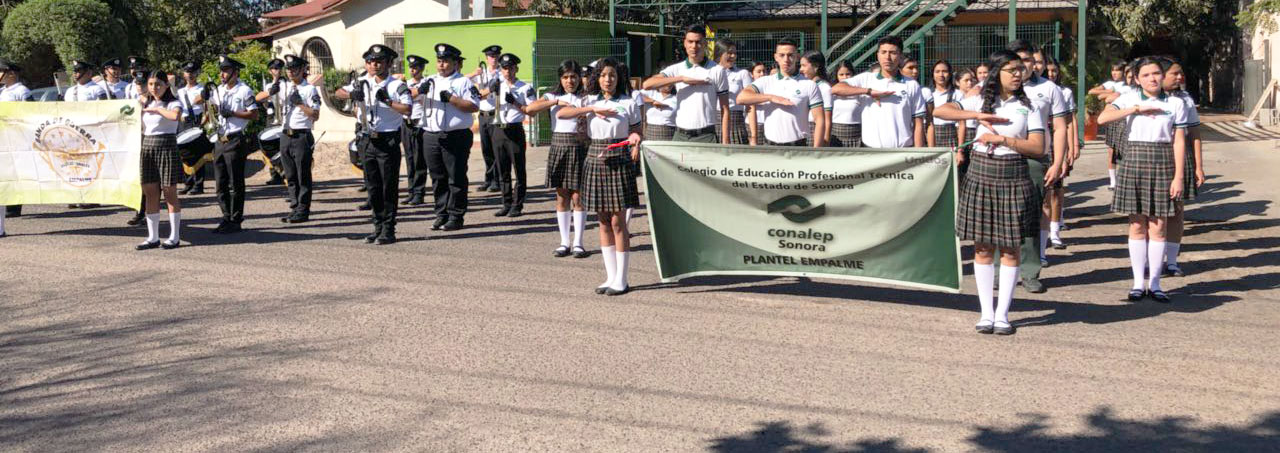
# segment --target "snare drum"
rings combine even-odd
[[[198,168],[197,164],[203,156],[211,153],[213,149],[213,144],[205,135],[202,129],[198,128],[188,128],[177,135],[176,140],[180,158],[185,165]]]
[[[204,137],[204,133],[202,129],[198,127],[193,127],[184,130],[176,136],[176,141],[178,146],[181,147],[185,145],[189,145],[200,137]]]
[[[279,151],[280,139],[283,134],[283,126],[278,126],[267,127],[260,133],[258,137],[262,150],[269,155],[271,155]]]

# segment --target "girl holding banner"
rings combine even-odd
[[[1027,158],[1040,158],[1044,153],[1044,120],[1023,91],[1023,71],[1029,71],[1016,53],[1001,50],[990,57],[990,72],[979,97],[973,97],[939,106],[934,115],[949,121],[976,120],[979,124],[967,176],[962,185],[957,214],[956,232],[962,240],[973,240],[975,249],[974,270],[982,315],[975,327],[979,333],[1009,335],[1015,332],[1007,317],[1018,275],[1019,249],[1023,238],[1038,234],[1041,199],[1028,174]],[[993,303],[995,275],[994,254],[998,249],[1001,262],[998,305]]]
[[[157,248],[172,249],[181,246],[179,238],[181,211],[176,185],[184,177],[178,153],[176,139],[182,113],[182,104],[169,89],[168,75],[164,72],[156,69],[147,79],[146,93],[138,98],[142,109],[143,137],[140,162],[140,172],[145,204],[143,208],[148,232],[146,241],[136,246],[137,251]],[[171,228],[169,238],[161,243],[158,236],[159,224],[162,217],[159,213],[160,193],[162,189],[168,206],[168,215]]]
[[[595,81],[589,85],[588,95],[579,107],[564,107],[556,115],[559,120],[572,120],[585,115],[589,120],[588,129],[590,141],[583,173],[582,199],[585,207],[596,211],[600,224],[601,253],[606,269],[607,281],[596,288],[596,294],[619,295],[628,293],[627,272],[630,235],[625,218],[626,209],[640,206],[636,167],[631,163],[639,159],[638,147],[643,120],[642,107],[630,94],[630,87],[622,77],[621,64],[609,57],[599,61],[588,77]]]

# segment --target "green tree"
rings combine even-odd
[[[1236,17],[1237,23],[1241,29],[1248,31],[1258,30],[1267,33],[1274,32],[1277,28],[1275,16],[1280,13],[1280,0],[1257,0],[1242,10]]]
[[[2,33],[8,57],[23,64],[28,70],[26,77],[37,85],[50,82],[53,71],[66,65],[72,59],[83,59],[98,62],[106,58],[121,55],[126,51],[123,27],[119,20],[112,16],[110,8],[100,0],[31,0],[17,6],[7,15]]]

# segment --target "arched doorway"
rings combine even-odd
[[[309,63],[308,73],[313,74],[322,74],[324,79],[323,87],[324,103],[332,107],[339,112],[346,115],[352,115],[350,102],[337,99],[334,95],[335,90],[346,83],[347,74],[341,74],[336,70],[332,53],[328,44],[324,39],[317,37],[312,37],[303,44],[302,55]]]

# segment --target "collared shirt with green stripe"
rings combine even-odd
[[[777,143],[789,143],[804,139],[809,128],[809,115],[813,109],[822,110],[824,104],[820,91],[816,83],[797,74],[789,77],[780,72],[775,75],[762,77],[752,82],[751,86],[760,94],[778,96],[789,100],[795,105],[785,106],[770,102],[759,105],[756,109],[764,109],[764,135],[767,140]]]
[[[864,106],[862,112],[862,139],[865,146],[875,148],[888,148],[909,147],[914,145],[914,119],[926,117],[926,101],[923,96],[921,87],[915,80],[899,75],[892,77],[886,77],[880,72],[859,74],[843,81],[851,86],[870,89],[874,91],[885,91],[895,93],[884,97],[877,102],[869,96],[858,96]]]

